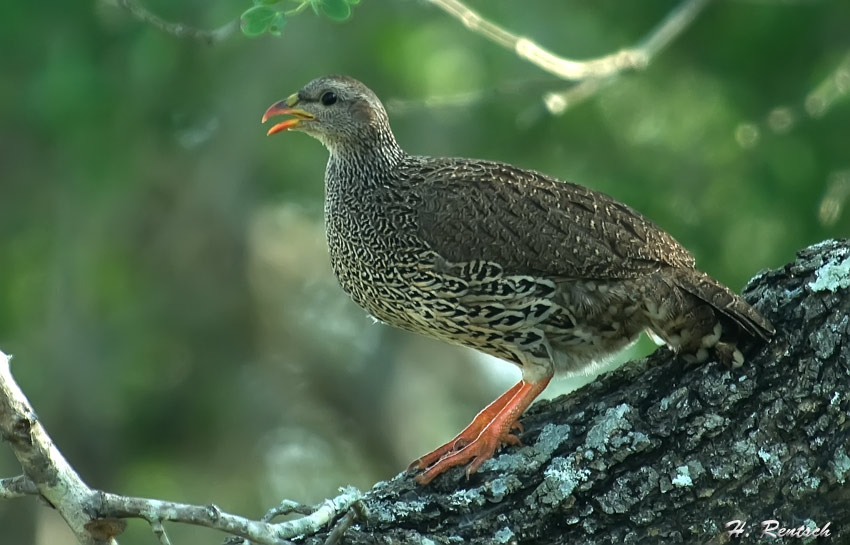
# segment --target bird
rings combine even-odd
[[[467,478],[504,445],[519,445],[520,416],[556,375],[586,373],[634,342],[644,330],[690,362],[704,362],[712,355],[736,368],[745,361],[737,345],[743,337],[768,341],[776,330],[766,318],[727,287],[696,268],[693,256],[674,238],[632,208],[600,192],[538,172],[491,160],[410,155],[400,147],[391,129],[387,111],[375,93],[358,80],[341,74],[318,77],[293,94],[267,108],[261,121],[286,115],[267,132],[300,131],[319,140],[330,152],[325,172],[324,220],[331,267],[344,291],[377,321],[453,344],[469,347],[517,365],[522,379],[480,412],[455,438],[413,462],[409,468],[422,486],[452,467],[465,466]]]

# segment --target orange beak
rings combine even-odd
[[[292,107],[299,101],[296,93],[286,99],[278,102],[269,107],[264,114],[261,121],[265,123],[269,118],[280,115],[292,115],[294,118],[283,121],[271,127],[266,135],[271,135],[286,130],[292,129],[298,126],[301,121],[314,119],[313,115],[306,111]]]

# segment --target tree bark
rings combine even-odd
[[[800,251],[793,264],[757,275],[744,290],[744,297],[768,317],[778,330],[770,344],[754,342],[742,347],[747,360],[741,369],[731,369],[715,361],[689,367],[665,348],[603,376],[582,389],[556,399],[536,403],[523,418],[523,446],[506,448],[467,480],[462,468],[454,468],[423,488],[404,473],[366,493],[358,519],[345,533],[343,543],[598,544],[759,542],[785,528],[797,532],[784,542],[809,542],[798,537],[819,528],[826,543],[850,543],[850,290],[850,240],[830,240]],[[321,544],[328,533],[303,538],[304,543]]]

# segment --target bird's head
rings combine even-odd
[[[269,107],[261,121],[266,122],[269,118],[280,115],[287,115],[291,117],[271,127],[267,134],[269,135],[286,130],[297,130],[302,131],[318,139],[332,152],[343,147],[355,147],[364,143],[392,137],[385,109],[373,92],[360,82],[347,76],[334,75],[317,78],[306,85],[299,91]]]

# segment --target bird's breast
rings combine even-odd
[[[327,195],[325,206],[325,220],[327,240],[332,268],[343,289],[360,305],[376,318],[398,326],[398,314],[406,307],[412,294],[406,288],[401,269],[407,264],[417,262],[416,254],[422,250],[422,242],[412,235],[406,211],[394,207],[380,196],[366,190],[357,192],[340,192]]]

